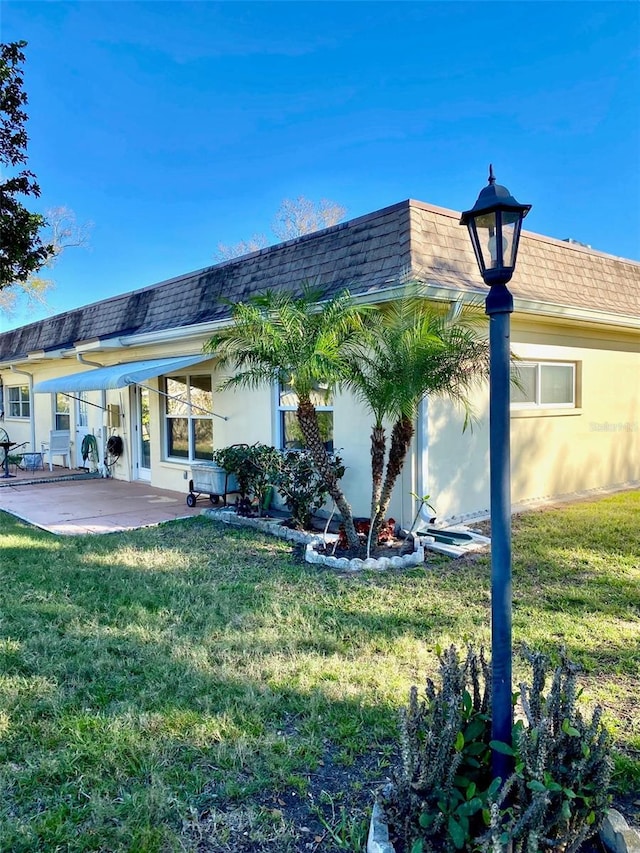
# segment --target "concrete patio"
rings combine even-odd
[[[198,515],[201,509],[210,505],[208,500],[201,500],[193,509],[187,506],[185,500],[187,492],[181,493],[152,488],[149,484],[138,482],[125,482],[112,479],[95,478],[80,471],[72,472],[58,468],[52,472],[33,472],[28,478],[0,479],[0,509],[56,535],[100,534],[129,530]]]

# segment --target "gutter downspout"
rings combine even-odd
[[[429,474],[428,458],[429,430],[429,402],[427,396],[421,400],[418,408],[417,425],[417,483],[418,493],[420,497],[428,494]],[[420,514],[420,519],[427,524],[433,516],[432,512],[426,504],[423,504]]]
[[[81,363],[91,366],[98,367],[104,367],[104,364],[95,362],[85,358],[83,353],[76,353],[77,360]]]
[[[10,369],[12,373],[28,376],[29,382],[30,417],[30,442],[33,453],[36,451],[35,424],[33,387],[33,374],[15,367],[16,366],[10,363]]]

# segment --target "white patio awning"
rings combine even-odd
[[[202,355],[154,359],[106,366],[45,380],[34,384],[33,391],[37,393],[67,393],[71,394],[83,391],[118,389],[129,385],[142,384],[147,380],[164,374],[173,374],[212,358],[212,355]]]

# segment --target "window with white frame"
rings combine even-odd
[[[511,368],[513,381],[511,385],[511,404],[518,408],[552,408],[557,407],[576,408],[576,364],[569,362],[547,362],[519,361],[512,364]]]
[[[298,403],[298,398],[295,392],[287,385],[281,385],[278,390],[278,401],[279,441],[281,449],[301,448],[305,446],[305,441],[296,414]],[[310,395],[312,403],[316,409],[321,436],[327,450],[332,453],[334,447],[333,438],[333,400],[326,387],[318,383]]]
[[[63,393],[56,393],[54,396],[54,418],[55,430],[60,430],[69,431],[71,426],[70,409],[71,398]]]
[[[30,401],[29,388],[26,384],[22,386],[9,386],[7,390],[8,416],[12,418],[30,418]]]
[[[166,457],[170,459],[191,460],[211,460],[213,455],[213,419],[212,412],[213,400],[211,375],[181,375],[164,378]]]

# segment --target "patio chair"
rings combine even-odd
[[[42,453],[47,454],[50,471],[53,471],[53,456],[61,456],[67,468],[71,468],[70,430],[51,430],[49,436],[49,443],[42,442]]]

